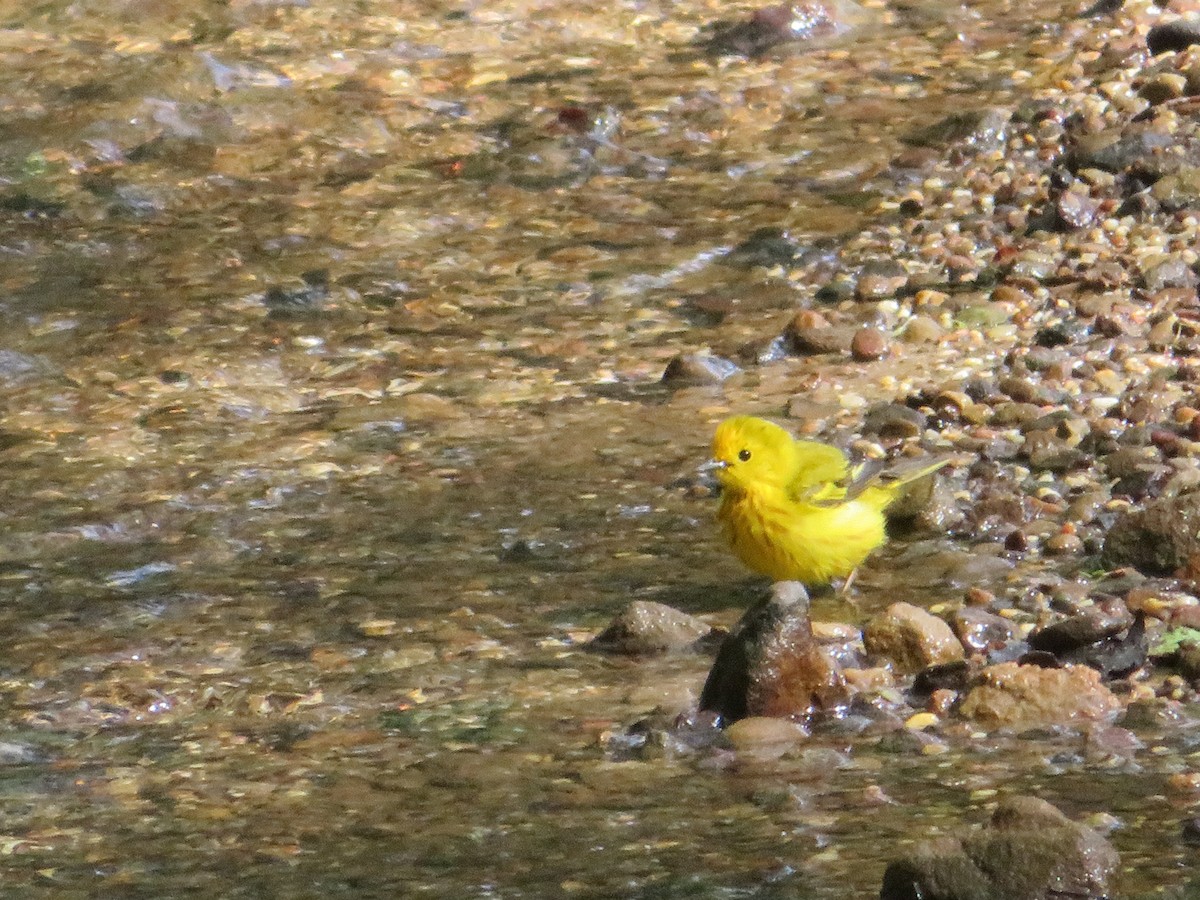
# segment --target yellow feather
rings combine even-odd
[[[814,587],[849,575],[886,539],[884,510],[900,495],[903,485],[928,475],[945,464],[944,460],[904,473],[866,474],[851,466],[844,453],[829,445],[795,439],[780,426],[752,416],[735,416],[720,423],[713,440],[713,458],[724,491],[717,518],[734,553],[748,567],[777,581],[796,580]]]

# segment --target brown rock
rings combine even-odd
[[[1107,720],[1118,715],[1121,703],[1101,682],[1099,672],[1085,666],[1069,665],[1057,670],[1013,663],[1003,663],[983,669],[958,710],[960,714],[987,727],[1022,729],[1046,725],[1068,725],[1086,721]]]
[[[947,623],[927,611],[908,603],[896,603],[870,621],[864,632],[864,643],[869,653],[890,658],[900,672],[915,673],[931,665],[959,660],[964,657],[963,647]]]
[[[740,756],[763,761],[778,759],[801,743],[808,736],[804,727],[787,719],[752,716],[738,721],[726,729],[726,737]]]
[[[852,357],[858,361],[873,361],[886,356],[889,351],[889,342],[887,336],[878,329],[870,327],[864,327],[855,332],[851,340],[850,348]]]
[[[844,353],[850,349],[855,330],[849,325],[831,325],[818,315],[802,312],[791,321],[784,332],[784,339],[791,352],[802,355],[829,353]]]
[[[705,622],[663,604],[645,601],[634,601],[624,608],[603,632],[591,642],[590,647],[602,651],[630,655],[643,655],[690,650],[707,639],[714,638],[717,632]]]
[[[818,710],[832,710],[845,704],[849,692],[839,666],[814,638],[808,612],[808,594],[799,582],[779,582],[772,587],[771,593],[750,607],[722,643],[701,694],[699,710],[716,712],[726,724],[751,716],[803,718]]]

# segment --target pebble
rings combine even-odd
[[[871,361],[879,359],[887,355],[889,351],[889,342],[887,336],[877,328],[865,327],[855,331],[851,340],[850,348],[852,357],[858,361]]]

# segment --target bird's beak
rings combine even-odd
[[[716,471],[722,470],[728,467],[728,463],[725,460],[711,459],[698,467],[699,474],[707,474]]]

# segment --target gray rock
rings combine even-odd
[[[1071,821],[1049,803],[1034,797],[1020,796],[1002,799],[986,827],[961,838],[940,838],[917,846],[911,854],[890,864],[884,874],[880,900],[1035,900],[1056,897],[1101,899],[1110,896],[1109,882],[1120,862],[1117,852],[1101,834]]]
[[[631,655],[646,655],[691,650],[717,634],[707,623],[663,604],[645,601],[634,601],[622,610],[607,628],[590,643],[591,648],[607,652]]]

